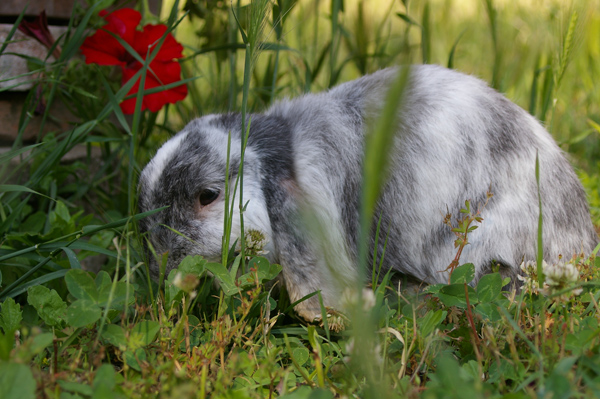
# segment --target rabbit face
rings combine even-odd
[[[144,169],[140,178],[140,209],[144,211],[168,206],[169,208],[140,221],[141,229],[150,233],[150,241],[157,255],[168,252],[167,272],[176,267],[186,255],[200,255],[211,261],[220,261],[224,230],[225,208],[225,179],[227,168],[228,131],[211,123],[215,116],[206,116],[190,123],[179,133],[160,148],[154,158]],[[245,229],[260,230],[269,239],[272,233],[261,185],[260,170],[252,165],[256,163],[256,155],[249,149],[245,154],[246,163],[243,182],[244,218]],[[239,188],[233,198],[241,158],[239,134],[231,139],[229,170],[229,209],[233,210],[232,215],[231,244],[240,237]],[[153,261],[151,271],[157,276],[159,266]]]

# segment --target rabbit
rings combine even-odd
[[[435,65],[410,66],[410,76],[398,116],[387,178],[377,204],[369,241],[371,257],[381,258],[386,243],[381,275],[391,269],[426,284],[448,282],[448,267],[456,255],[455,235],[444,223],[445,214],[457,215],[468,198],[474,206],[485,202],[489,189],[494,194],[481,212],[482,224],[472,233],[459,261],[476,265],[475,282],[497,264],[501,273],[514,281],[524,260],[536,260],[539,204],[535,167],[539,155],[541,201],[543,205],[543,245],[545,261],[556,263],[561,255],[569,258],[576,253],[592,253],[598,242],[583,189],[572,167],[549,133],[532,116],[477,78]],[[320,291],[325,306],[338,310],[344,289],[367,279],[358,270],[359,215],[364,139],[370,121],[376,118],[384,105],[386,93],[402,67],[391,67],[337,86],[327,91],[278,102],[262,113],[248,115],[250,126],[243,171],[244,227],[265,234],[269,259],[282,265],[282,278],[292,303],[315,291]],[[167,209],[141,220],[140,226],[158,253],[168,252],[167,271],[176,267],[185,256],[199,254],[210,260],[220,260],[223,231],[225,179],[228,139],[231,133],[229,182],[233,188],[241,158],[241,114],[231,113],[204,116],[190,122],[184,129],[166,142],[140,174],[139,209],[146,211],[169,205]],[[313,296],[294,307],[299,315],[309,321],[321,318],[318,296]],[[241,235],[238,203],[234,206],[232,242]],[[378,242],[374,242],[377,222],[381,233]],[[155,275],[159,270],[155,261],[150,268]]]

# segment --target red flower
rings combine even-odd
[[[33,22],[28,22],[23,19],[17,28],[26,35],[35,39],[49,49],[55,44],[55,40],[49,29],[45,10],[43,10]],[[61,50],[57,44],[54,49],[53,54],[56,59],[59,58]]]
[[[100,14],[108,23],[91,36],[87,38],[81,46],[81,50],[86,59],[86,63],[95,63],[101,65],[119,65],[122,70],[122,84],[126,83],[144,66],[118,42],[109,32],[115,34],[132,47],[141,59],[145,60],[148,55],[153,52],[159,40],[167,30],[166,25],[145,25],[142,31],[136,29],[142,19],[140,13],[130,8],[124,8],[108,14],[104,10]],[[176,41],[170,32],[165,38],[160,49],[149,65],[146,75],[144,88],[148,90],[180,81],[181,68],[176,59],[183,57],[183,46]],[[153,112],[160,110],[166,103],[174,103],[184,99],[187,94],[187,86],[183,84],[172,88],[143,96],[142,110],[147,109]],[[122,102],[121,107],[124,113],[129,114],[134,113],[136,98],[131,98]],[[139,78],[128,94],[136,94],[140,84]]]

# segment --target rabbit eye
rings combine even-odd
[[[205,189],[200,193],[199,200],[200,204],[203,206],[209,205],[217,199],[219,195],[219,190]]]

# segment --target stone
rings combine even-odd
[[[75,4],[75,0],[30,0],[29,2],[25,2],[22,0],[2,0],[0,3],[0,15],[17,17],[22,11],[27,3],[28,5],[26,15],[29,16],[35,16],[45,10],[49,18],[55,18],[68,20],[71,16],[72,10]],[[82,0],[80,4],[85,4]]]
[[[28,93],[20,92],[3,92],[0,96],[0,145],[9,145],[13,143],[17,137],[19,132],[19,119]],[[49,111],[50,118],[46,119],[43,130],[41,130],[43,118],[41,115],[34,115],[27,125],[23,132],[22,137],[23,142],[35,142],[37,137],[51,131],[61,132],[72,128],[72,122],[76,122],[77,120],[62,103],[55,101],[52,105]]]
[[[33,86],[33,82],[39,77],[38,74],[30,74],[25,56],[36,58],[41,60],[45,60],[48,54],[49,50],[44,46],[32,38],[30,38],[18,30],[14,34],[9,43],[0,57],[0,89],[8,89],[12,91],[27,91]],[[12,24],[0,24],[0,43],[4,42],[13,26]],[[65,27],[49,26],[49,29],[56,40],[68,29]],[[50,55],[48,61],[53,63],[54,57]]]

